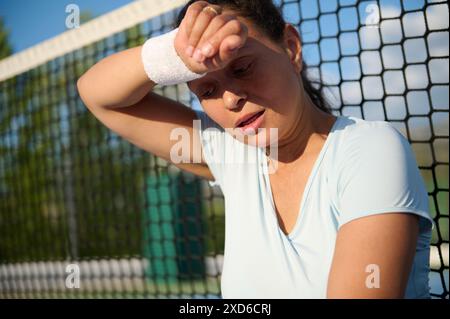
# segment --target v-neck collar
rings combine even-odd
[[[295,238],[304,215],[305,215],[304,207],[313,182],[328,147],[332,138],[331,138],[333,133],[337,128],[342,116],[338,116],[330,131],[326,138],[325,142],[320,151],[318,156],[315,161],[312,169],[304,189],[301,201],[300,206],[297,212],[296,222],[295,222],[294,226],[289,234],[285,234],[283,230],[280,227],[277,216],[276,211],[269,175],[268,168],[268,157],[265,152],[264,148],[260,148],[259,155],[260,153],[260,159],[264,162],[262,163],[263,173],[263,177],[266,185],[266,191],[270,199],[272,217],[274,217],[277,229],[281,234],[289,240]]]

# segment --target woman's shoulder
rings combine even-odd
[[[400,132],[394,127],[392,123],[386,121],[378,120],[368,120],[355,117],[351,116],[339,116],[340,124],[339,126],[342,130],[343,134],[347,137],[362,137],[367,138],[380,136],[383,137],[387,137],[384,135],[392,135],[396,136],[400,134],[402,136]]]
[[[416,166],[415,156],[411,146],[407,138],[390,123],[385,121],[371,121],[349,116],[340,116],[338,125],[335,130],[335,139],[332,144],[332,148],[331,152],[333,156],[331,167],[334,170],[339,170],[345,167],[349,169],[353,167],[362,165],[368,168],[381,165],[386,162],[395,163],[412,167]]]
[[[343,130],[340,139],[341,144],[334,148],[336,156],[329,164],[328,177],[336,207],[345,215],[340,222],[342,224],[363,214],[398,211],[415,212],[431,221],[428,215],[428,197],[426,188],[417,165],[414,153],[408,141],[391,123],[384,121],[369,121],[351,117],[341,117],[342,123],[338,126]],[[433,224],[428,221],[428,226]]]
[[[375,121],[362,119],[351,116],[340,116],[339,119],[340,123],[336,129],[338,143],[341,150],[344,150],[348,152],[352,150],[361,150],[371,148],[378,148],[381,150],[387,150],[390,148],[406,147],[409,143],[405,136],[399,131],[390,122],[377,120]]]

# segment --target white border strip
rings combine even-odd
[[[84,24],[76,29],[70,30],[30,48],[13,55],[0,61],[0,81],[2,81],[36,67],[46,62],[87,45],[95,42],[155,17],[180,7],[187,3],[187,0],[137,0],[137,1],[106,14]]]

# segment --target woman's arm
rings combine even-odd
[[[138,46],[106,57],[93,66],[78,80],[77,84],[80,96],[87,107],[97,119],[110,129],[140,148],[173,163],[171,153],[179,144],[180,140],[171,140],[172,133],[189,135],[189,152],[183,152],[183,163],[174,163],[180,168],[210,180],[214,178],[204,159],[199,134],[193,122],[197,117],[193,110],[175,101],[151,92],[156,83],[149,79],[141,54],[143,46]],[[192,72],[200,74],[214,71],[227,65],[235,55],[237,51],[231,51],[231,46],[242,46],[247,38],[247,31],[244,25],[233,16],[225,15],[216,16],[209,10],[202,10],[210,4],[199,0],[190,6],[177,32],[173,44],[177,54]],[[199,62],[185,52],[189,45],[200,48],[208,41],[214,46],[205,60]],[[162,49],[157,45],[169,45],[156,42],[155,49]],[[167,62],[159,59],[154,65]]]
[[[328,281],[327,298],[403,298],[404,296],[415,253],[419,229],[418,216],[407,213],[388,213],[359,218],[344,224],[338,232],[333,260]]]
[[[155,85],[148,77],[144,70],[143,64],[141,60],[141,54],[142,46],[139,46],[116,53],[100,61],[89,69],[84,75],[79,78],[77,84],[80,94],[87,107],[100,107],[112,109],[130,106],[137,103],[141,100],[152,90]]]
[[[174,163],[180,168],[212,181],[214,178],[204,160],[198,135],[193,126],[193,121],[198,119],[193,110],[175,101],[151,92],[155,84],[150,80],[145,72],[141,58],[141,45],[112,55],[101,60],[87,71],[77,82],[79,94],[86,106],[97,119],[110,129],[138,147],[166,160],[171,161],[171,150],[178,141],[170,139],[171,133],[176,129],[184,129],[188,134],[190,151],[185,156],[185,163]],[[202,162],[194,161],[194,154],[200,154]]]

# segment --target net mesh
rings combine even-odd
[[[81,101],[76,88],[77,79],[96,62],[113,53],[142,44],[148,38],[170,31],[181,7],[156,17],[1,81],[0,94],[0,298],[219,298],[224,242],[224,201],[219,189],[135,147],[110,131],[94,118]],[[298,27],[303,40],[303,56],[309,76],[327,95],[335,115],[348,115],[371,120],[390,121],[411,143],[428,190],[431,214],[436,224],[432,237],[430,285],[433,298],[448,298],[448,193],[449,91],[448,60],[448,4],[444,1],[419,1],[286,0],[276,2],[287,21]],[[160,94],[198,109],[198,102],[184,84],[154,89]]]

